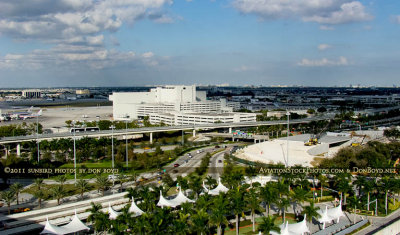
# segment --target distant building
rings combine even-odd
[[[232,112],[234,107],[228,107],[231,105],[235,107],[238,104],[231,104],[224,99],[217,101],[211,101],[207,100],[206,93],[205,91],[196,91],[196,86],[184,86],[166,86],[154,88],[147,92],[115,92],[108,97],[113,103],[113,113],[114,119],[119,120],[123,119],[128,116],[131,119],[136,119],[140,117],[150,116],[152,114],[168,113],[172,112],[195,113],[217,113]]]
[[[90,91],[87,89],[80,89],[76,90],[76,95],[82,97],[86,97],[90,96]]]
[[[32,98],[40,98],[41,96],[41,91],[37,90],[23,90],[22,92],[22,96],[25,98],[31,99]]]
[[[190,113],[173,112],[169,113],[151,114],[150,117],[150,123],[154,124],[158,124],[163,123],[169,125],[198,125],[202,124],[223,123],[227,123],[250,122],[256,122],[256,114],[252,113],[207,113],[209,114],[203,113]]]

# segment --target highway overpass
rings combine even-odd
[[[104,137],[119,136],[124,135],[141,134],[150,133],[150,141],[152,141],[152,133],[161,132],[188,130],[192,130],[194,135],[197,130],[208,129],[232,128],[245,127],[267,126],[278,125],[286,125],[288,121],[284,120],[280,120],[278,121],[247,122],[235,123],[216,123],[212,124],[190,125],[173,126],[155,127],[148,127],[128,129],[108,130],[89,132],[84,132],[76,133],[76,138],[87,137],[94,137],[92,138]],[[19,143],[29,141],[37,141],[57,139],[66,138],[73,138],[73,133],[66,132],[68,133],[62,133],[44,134],[24,136],[5,137],[0,139],[0,144],[4,144]],[[295,124],[308,123],[312,121],[328,120],[333,118],[325,116],[326,117],[315,117],[311,118],[299,119],[290,120],[290,124]]]

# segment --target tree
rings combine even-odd
[[[307,218],[308,222],[311,222],[312,221],[312,217],[318,218],[319,216],[318,210],[314,205],[314,201],[311,201],[310,205],[304,207],[303,212],[303,214],[305,214]]]
[[[90,187],[89,186],[88,181],[87,181],[83,179],[79,179],[76,183],[75,185],[78,189],[80,192],[82,200],[83,198],[83,194],[88,190],[89,190]]]
[[[8,214],[10,214],[10,210],[11,204],[15,199],[15,193],[13,191],[9,190],[8,191],[4,191],[0,192],[1,199],[7,204],[8,208]]]
[[[256,188],[250,188],[246,196],[247,207],[251,210],[251,217],[253,232],[255,232],[255,217],[256,211],[258,211],[261,209],[260,204],[259,194]]]
[[[196,211],[196,214],[195,214],[190,217],[190,223],[192,230],[193,233],[196,233],[200,235],[207,234],[209,230],[208,224],[209,216],[208,214],[204,208],[201,209]]]
[[[45,196],[42,190],[35,189],[34,193],[33,191],[34,198],[35,196],[38,200],[38,204],[40,210],[41,206],[42,200]]]
[[[262,222],[259,224],[258,229],[260,231],[264,233],[265,234],[270,234],[271,231],[280,232],[280,230],[279,226],[275,225],[275,221],[277,217],[276,216],[270,217],[272,216],[268,216],[266,217],[262,217]]]
[[[293,209],[296,216],[297,214],[296,209],[297,205],[302,203],[303,202],[307,199],[307,194],[309,193],[305,190],[300,188],[296,188],[292,191],[292,195],[291,196],[293,200]]]
[[[315,110],[313,109],[308,109],[307,112],[309,114],[314,114],[315,112]]]
[[[287,209],[290,205],[290,202],[288,198],[282,198],[284,197],[280,198],[279,198],[276,203],[275,203],[277,207],[281,210],[282,214],[282,218],[284,224],[285,222],[285,213]]]
[[[11,191],[13,191],[15,194],[17,202],[17,205],[19,205],[19,195],[24,187],[23,186],[23,185],[17,182],[17,183],[12,184],[10,187]]]
[[[67,180],[67,179],[66,175],[61,175],[57,176],[56,180],[60,185],[62,188],[63,186]]]
[[[224,195],[225,194],[219,194],[213,201],[213,205],[211,209],[211,212],[210,221],[212,224],[217,226],[217,235],[221,235],[222,231],[222,225],[227,224],[228,224],[228,221],[226,217],[228,203]]]
[[[321,196],[321,200],[322,200],[323,194],[323,187],[328,185],[328,181],[327,177],[322,174],[321,173],[318,177],[318,179],[320,183]]]
[[[117,179],[120,185],[120,191],[122,192],[123,187],[123,183],[126,182],[127,179],[126,178],[123,174],[119,174],[117,177]]]
[[[322,106],[318,108],[317,111],[317,112],[322,113],[327,111],[328,110],[324,107]]]
[[[66,193],[62,186],[60,185],[58,185],[54,187],[51,190],[51,192],[54,198],[57,199],[57,205],[60,205],[60,201],[66,194]]]
[[[104,195],[105,190],[111,185],[111,184],[108,179],[107,176],[99,175],[96,177],[96,181],[95,183],[98,189],[101,190],[102,194],[103,197]]]
[[[230,208],[233,212],[235,216],[236,226],[236,235],[240,234],[239,233],[239,222],[240,218],[239,216],[244,210],[246,206],[246,204],[244,200],[244,191],[239,187],[236,188],[236,189],[229,191],[228,198],[228,199],[230,202]]]
[[[263,201],[265,202],[266,206],[266,216],[269,216],[270,210],[270,205],[275,202],[277,197],[278,197],[278,193],[272,182],[268,182],[263,188],[261,188],[260,195]]]

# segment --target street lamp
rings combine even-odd
[[[77,180],[76,159],[76,132],[75,121],[73,121],[73,130],[74,136],[73,141],[74,147],[73,145],[74,151],[74,164],[75,174],[74,176],[75,180],[75,184]]]
[[[113,177],[113,186],[114,184],[114,179],[115,181],[114,176],[114,146],[113,135],[114,131],[113,131],[115,127],[116,126],[112,125],[110,127],[112,130],[112,139],[111,137],[112,145],[112,163],[113,175],[112,179]]]
[[[290,113],[288,110],[286,114],[287,118],[287,162],[286,160],[287,164],[287,167],[289,167],[289,137],[290,131],[289,127],[290,117]]]
[[[126,167],[128,167],[128,120],[130,116],[128,115],[126,115],[126,123],[125,121],[126,127],[126,133],[125,137],[126,141]]]
[[[36,128],[37,126],[36,130],[37,129],[36,135],[37,137],[37,150],[38,162],[39,164],[40,156],[40,151],[39,146],[40,148],[39,144],[38,135],[39,135],[38,131],[39,133],[39,128],[38,123],[39,113],[37,116]]]

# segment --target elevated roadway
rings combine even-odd
[[[285,120],[280,120],[278,121],[247,122],[233,123],[216,123],[212,124],[190,125],[173,126],[157,127],[146,127],[140,128],[112,130],[108,130],[88,132],[78,132],[75,134],[77,138],[86,137],[92,137],[96,138],[101,137],[119,136],[124,135],[143,134],[150,133],[150,140],[152,143],[152,133],[160,132],[193,130],[194,136],[196,131],[196,130],[207,129],[231,128],[244,127],[266,126],[279,125],[283,125],[288,122]],[[23,136],[5,137],[0,139],[0,144],[5,144],[18,143],[30,141],[36,141],[49,140],[67,138],[73,138],[73,133],[60,133],[46,134]],[[322,117],[315,117],[311,118],[299,119],[290,120],[290,124],[295,124],[308,123],[313,121],[328,120],[333,118],[330,116],[326,116]]]

